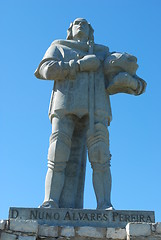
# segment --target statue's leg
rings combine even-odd
[[[87,156],[86,141],[86,136],[88,119],[85,115],[81,120],[79,117],[75,123],[75,126],[74,131],[72,137],[72,142],[69,160],[68,159],[67,165],[65,171],[65,180],[63,190],[61,194],[59,203],[59,207],[66,208],[76,208],[78,209],[83,208],[83,204],[84,186],[85,178],[86,160]]]
[[[66,164],[69,158],[71,146],[71,140],[74,128],[74,118],[72,115],[68,115],[61,119],[54,117],[52,120],[52,133],[50,139],[50,144],[48,152],[48,169],[46,177],[45,186],[45,198],[42,207],[59,207],[59,201],[60,197],[64,184],[64,178],[65,178],[64,174],[66,166]]]
[[[93,185],[97,201],[97,209],[108,209],[112,208],[111,199],[111,180],[110,161],[111,157],[109,149],[109,134],[106,125],[105,125],[101,123],[97,123],[96,125],[95,123],[95,131],[93,135],[90,135],[90,131],[87,132],[87,143],[89,159],[90,162],[93,170]]]

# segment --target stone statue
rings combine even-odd
[[[45,185],[45,198],[41,207],[52,208],[83,208],[83,201],[84,183],[86,163],[86,156],[87,148],[89,159],[93,172],[93,185],[97,201],[97,209],[113,209],[111,202],[111,180],[110,163],[111,155],[109,149],[109,133],[107,128],[110,124],[112,118],[109,95],[121,92],[131,94],[138,95],[144,92],[146,85],[145,81],[140,78],[135,74],[138,67],[136,57],[125,53],[110,52],[108,47],[94,43],[93,29],[89,23],[83,18],[77,18],[70,26],[67,32],[67,40],[57,40],[53,42],[46,52],[35,73],[36,78],[47,80],[54,80],[54,84],[49,109],[49,117],[52,124],[52,131],[48,153],[48,168]]]

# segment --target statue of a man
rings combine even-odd
[[[78,193],[81,190],[83,197],[86,153],[86,147],[87,145],[89,160],[93,170],[93,185],[97,201],[97,209],[112,209],[111,198],[111,180],[110,163],[111,155],[109,149],[109,135],[107,127],[109,126],[112,118],[109,95],[121,92],[137,95],[141,94],[145,90],[146,83],[135,74],[138,66],[136,62],[137,60],[134,56],[124,53],[110,53],[108,47],[94,43],[93,29],[89,23],[83,18],[77,18],[70,26],[67,32],[67,40],[57,40],[53,42],[45,54],[35,73],[36,77],[45,80],[54,80],[54,84],[49,109],[49,115],[52,125],[52,131],[48,153],[48,168],[45,185],[45,197],[44,202],[41,207],[57,208],[58,207],[70,207],[77,208],[83,206],[82,202],[77,205],[76,203],[80,197]],[[66,183],[68,177],[68,183]]]

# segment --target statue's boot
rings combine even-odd
[[[56,131],[58,132],[53,133],[50,138],[50,144],[48,152],[48,169],[46,177],[45,186],[45,197],[44,202],[41,207],[54,208],[60,207],[59,206],[59,201],[62,190],[64,185],[65,173],[66,164],[69,158],[70,151],[71,145],[71,139],[65,134],[60,132],[60,131]]]
[[[97,201],[97,209],[106,209],[113,208],[112,204],[111,203],[111,179],[110,162],[111,156],[109,150],[109,134],[107,129],[105,125],[99,123],[95,125],[95,131],[93,135],[89,135],[90,133],[91,132],[87,132],[87,143],[89,158],[93,171],[93,185]]]
[[[42,205],[38,207],[41,208],[58,208],[58,204],[57,204],[52,200],[48,200],[50,201],[44,201]]]
[[[96,196],[97,202],[97,209],[102,209],[111,210],[113,207],[111,203],[111,177],[110,168],[108,165],[108,163],[104,164],[102,164],[92,163],[93,173],[93,185]]]

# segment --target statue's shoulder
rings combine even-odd
[[[51,44],[52,47],[59,47],[61,44],[61,46],[65,45],[70,41],[62,39],[57,39],[59,40],[54,40]]]
[[[54,40],[49,47],[45,53],[38,67],[35,72],[35,75],[36,77],[41,79],[42,78],[40,74],[39,75],[39,70],[43,63],[49,60],[51,60],[60,61],[62,58],[61,54],[59,50],[61,42],[61,40]]]
[[[64,40],[54,40],[49,47],[46,52],[43,58],[43,60],[45,59],[52,58],[56,59],[60,59],[61,57],[60,51],[59,50],[61,46],[62,48],[62,41]]]
[[[106,46],[99,44],[94,44],[94,51],[99,58],[100,59],[104,60],[110,55],[109,48]]]
[[[94,45],[96,50],[97,51],[109,52],[109,47],[106,46],[101,44],[96,44]]]

